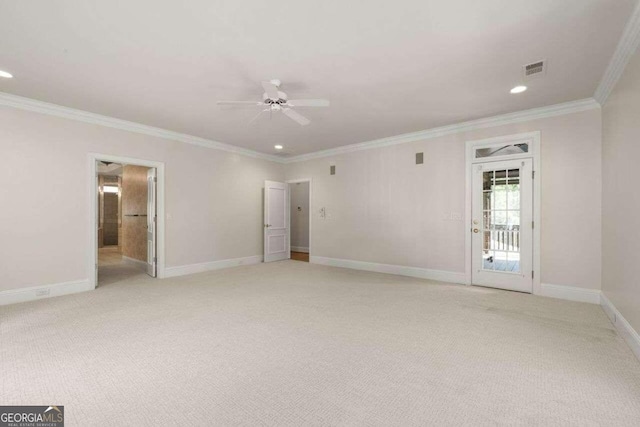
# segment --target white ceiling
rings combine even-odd
[[[274,153],[273,144],[284,144],[286,153],[296,155],[504,113],[592,97],[637,0],[459,0],[347,1],[259,0],[162,2],[155,0],[118,1],[54,0],[39,2],[0,0],[0,69],[13,73],[15,79],[0,79],[1,91],[223,142],[267,153]],[[313,121],[305,128],[280,115],[246,124],[257,111],[222,110],[215,101],[261,99],[260,80],[279,78],[290,98],[328,98],[332,107],[299,109]],[[549,63],[546,77],[528,82],[529,91],[515,96],[508,91],[522,80],[522,65],[545,58]]]

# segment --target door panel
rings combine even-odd
[[[268,262],[282,260],[289,258],[288,226],[289,222],[288,217],[289,213],[288,204],[288,184],[279,182],[265,181],[264,205],[265,209],[264,218],[264,262]]]
[[[150,168],[147,172],[147,183],[148,189],[147,202],[147,274],[155,278],[157,274],[157,247],[156,243],[157,227],[157,216],[156,211],[157,207],[156,198],[156,168]]]
[[[532,159],[517,160],[485,163],[472,165],[473,170],[472,205],[472,284],[531,293],[533,284],[532,271],[533,188]]]

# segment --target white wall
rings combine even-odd
[[[0,150],[3,166],[0,170],[0,275],[0,291],[87,279],[86,256],[89,232],[87,221],[89,211],[87,154],[91,152],[165,162],[166,186],[166,266],[171,267],[262,254],[262,191],[264,180],[284,180],[284,168],[281,164],[169,140],[0,106]]]
[[[309,245],[309,182],[290,183],[290,194],[291,244],[292,250],[296,249],[304,251],[308,251]]]
[[[285,165],[145,135],[4,107],[0,108],[0,147],[4,162],[0,177],[4,184],[0,191],[0,291],[86,279],[86,256],[88,237],[87,153],[94,152],[166,162],[166,267],[173,267],[262,254],[262,181],[313,177],[313,255],[464,273],[464,222],[450,220],[449,213],[464,213],[464,141],[541,130],[542,170],[542,283],[601,289],[601,111],[595,110],[429,139],[421,141]],[[425,165],[414,165],[414,153],[425,152]],[[317,210],[326,206],[328,218],[320,220]],[[329,176],[329,164],[337,165],[337,175]]]
[[[313,177],[313,216],[312,239],[314,256],[354,260],[463,273],[465,269],[465,234],[467,227],[463,221],[451,221],[449,213],[465,214],[465,141],[533,131],[541,131],[542,195],[542,239],[541,278],[543,283],[599,290],[601,273],[601,115],[599,108],[583,112],[434,138],[428,140],[349,153],[290,164],[286,171],[287,178]],[[415,165],[415,152],[424,152],[424,165]],[[326,207],[327,219],[321,219],[317,211]],[[336,164],[336,176],[329,175],[329,167]]]
[[[636,51],[603,108],[603,183],[602,187],[603,199],[603,271],[602,288],[604,294],[636,331],[640,331],[640,231],[638,219],[640,215],[640,195],[638,169],[638,159],[640,159],[640,51]]]

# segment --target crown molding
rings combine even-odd
[[[291,163],[332,156],[376,148],[391,146],[406,143],[420,141],[453,134],[533,120],[569,114],[599,108],[600,104],[593,98],[585,99],[517,112],[464,122],[457,124],[434,128],[427,130],[399,135],[365,142],[348,145],[326,150],[285,158],[283,163]]]
[[[283,163],[283,159],[279,157],[203,138],[150,126],[102,115],[45,102],[11,94],[0,92],[0,105],[69,119],[91,124],[114,128],[161,138],[224,151],[260,159]]]
[[[626,25],[620,40],[607,68],[593,97],[603,106],[623,73],[628,63],[640,44],[640,2],[638,2]]]
[[[599,108],[600,104],[591,98],[516,112],[415,132],[369,141],[339,147],[285,158],[267,154],[203,138],[97,114],[6,93],[0,92],[0,105],[36,112],[102,126],[114,128],[224,151],[285,164],[338,155],[347,153],[417,141],[458,133],[567,114]]]

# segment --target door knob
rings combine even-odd
[[[478,228],[474,228],[473,231],[474,233],[478,233],[479,231],[479,229]]]

